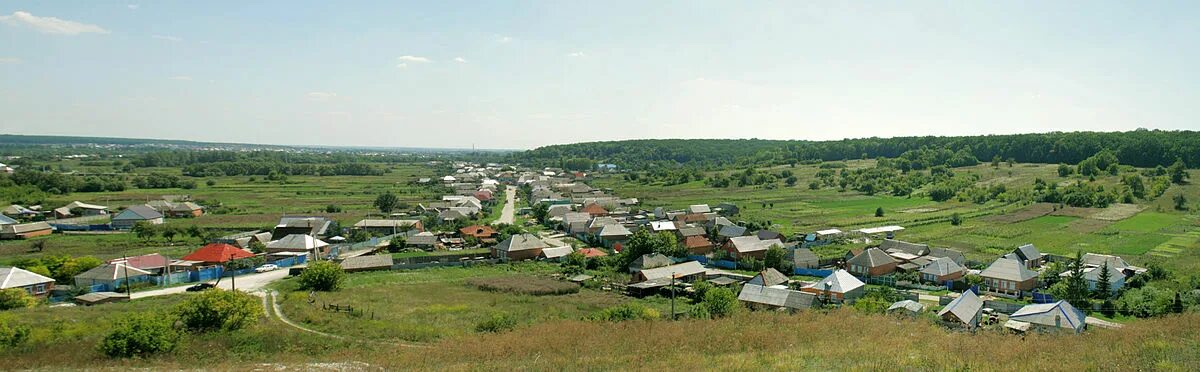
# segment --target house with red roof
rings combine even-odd
[[[588,258],[599,257],[607,256],[609,254],[602,249],[596,248],[582,248],[577,251]]]
[[[700,235],[689,236],[684,239],[684,244],[689,253],[696,255],[706,255],[712,252],[716,246],[716,245],[704,236]]]
[[[107,262],[110,264],[125,264],[129,267],[153,273],[155,275],[161,275],[170,264],[170,260],[166,257],[157,253],[143,255],[123,258],[112,259]]]
[[[482,202],[489,202],[494,201],[494,196],[492,190],[480,190],[475,192],[474,192],[473,196],[477,199]]]
[[[459,230],[461,237],[473,237],[479,239],[483,239],[492,238],[498,234],[496,230],[490,226],[482,225],[471,225],[463,228]]]
[[[602,216],[607,216],[609,213],[605,208],[596,203],[590,203],[579,211],[583,213],[587,213],[593,217]]]
[[[249,258],[254,256],[254,254],[245,250],[228,244],[220,243],[210,243],[182,258],[185,261],[191,261],[207,265],[223,264],[229,261],[237,259]]]

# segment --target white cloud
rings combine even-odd
[[[468,63],[466,62],[468,61],[461,57],[456,57],[455,56],[454,61],[461,63]]]
[[[573,52],[566,55],[569,57],[583,57],[587,55],[582,51],[577,51],[575,52]]]
[[[128,9],[132,10],[136,10],[140,7],[139,6],[138,4],[128,4],[127,7]]]
[[[4,16],[0,16],[0,21],[14,26],[23,25],[31,27],[37,31],[50,34],[73,35],[84,33],[92,33],[107,34],[111,32],[96,25],[88,24],[51,17],[40,17],[24,11],[15,11],[12,15]]]
[[[17,64],[22,62],[23,61],[19,58],[13,57],[0,57],[0,64]]]
[[[173,76],[169,78],[170,80],[183,81],[192,81],[193,79],[192,77],[188,76]]]
[[[178,42],[183,41],[183,39],[179,37],[166,35],[153,35],[152,37],[156,39],[165,40],[173,42]]]
[[[417,56],[408,55],[404,55],[397,58],[397,60],[403,62],[401,63],[408,62],[422,63],[426,63],[433,62],[429,58]]]
[[[309,100],[316,101],[327,101],[338,97],[337,93],[327,92],[310,92],[306,95]]]

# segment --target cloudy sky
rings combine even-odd
[[[98,1],[8,1],[0,2],[0,133],[141,137],[272,144],[508,148],[529,148],[547,144],[637,138],[723,138],[834,139],[869,136],[940,135],[1149,128],[1200,130],[1200,8],[1192,1],[911,1],[895,2],[519,1],[320,2],[314,1],[160,1],[142,3]]]

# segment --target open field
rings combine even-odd
[[[1046,253],[1072,255],[1078,250],[1122,255],[1136,264],[1156,263],[1175,270],[1193,270],[1200,267],[1200,242],[1193,238],[1200,230],[1195,212],[1185,213],[1173,210],[1170,198],[1182,192],[1195,206],[1200,199],[1200,187],[1195,183],[1171,186],[1164,195],[1154,200],[1139,200],[1139,204],[1116,204],[1106,209],[1061,207],[1052,204],[1006,205],[996,201],[980,204],[953,200],[939,203],[920,197],[896,197],[884,195],[865,195],[854,191],[839,192],[832,189],[810,190],[805,186],[819,169],[817,165],[798,165],[794,168],[785,166],[759,170],[774,172],[790,168],[800,180],[795,187],[747,187],[711,188],[698,181],[673,186],[645,185],[622,180],[618,176],[602,177],[593,182],[600,187],[611,188],[619,195],[639,198],[647,210],[658,206],[681,208],[691,204],[733,202],[742,209],[738,218],[770,222],[783,233],[802,233],[827,228],[851,229],[891,224],[906,226],[906,230],[898,234],[898,239],[960,249],[973,259],[988,262],[1022,244],[1033,243]],[[996,168],[982,164],[974,167],[954,168],[955,174],[978,173],[981,185],[1003,184],[1010,189],[1031,188],[1035,178],[1062,184],[1087,180],[1079,177],[1063,178],[1057,176],[1055,165],[1027,164]],[[816,252],[824,257],[839,256],[848,248],[862,247],[857,245],[817,247]],[[1118,176],[1105,176],[1094,181],[1107,188],[1119,186]],[[848,168],[872,167],[874,160],[846,161]],[[949,216],[959,213],[966,221],[960,226],[951,226]],[[885,217],[874,217],[875,208],[884,208]]]
[[[536,296],[478,289],[467,280],[488,279],[501,280],[547,274],[556,271],[557,267],[543,264],[522,264],[391,272],[352,274],[346,289],[335,293],[320,293],[316,304],[308,304],[308,291],[288,291],[281,304],[283,312],[291,319],[317,330],[343,335],[375,340],[390,340],[424,342],[472,334],[476,324],[494,314],[500,313],[514,316],[521,326],[555,320],[577,320],[609,307],[629,301],[640,301],[663,310],[663,314],[669,313],[669,305],[655,300],[633,300],[620,294],[584,289],[572,294]],[[344,313],[336,314],[319,308],[322,303],[354,306],[367,312],[363,317],[351,317]],[[676,305],[681,309],[686,309],[686,300],[680,299]],[[283,282],[280,289],[291,289],[292,282]]]
[[[261,177],[240,176],[236,177],[181,178],[197,181],[197,189],[130,189],[119,192],[76,193],[52,196],[44,203],[49,206],[61,205],[77,200],[117,208],[146,203],[166,195],[189,195],[195,200],[221,206],[198,218],[167,218],[166,224],[184,228],[195,226],[221,234],[274,227],[281,215],[298,214],[330,216],[346,227],[371,214],[379,214],[372,204],[378,194],[391,191],[410,206],[436,199],[442,194],[438,190],[409,184],[420,177],[432,177],[433,169],[425,165],[402,165],[391,166],[392,171],[380,176],[290,176],[286,182],[270,182]],[[199,242],[192,237],[177,236],[172,244],[160,237],[145,242],[132,234],[92,235],[55,235],[43,238],[47,241],[44,252],[30,252],[28,241],[0,241],[0,263],[28,257],[38,257],[51,254],[89,255],[104,259],[157,252],[170,256],[181,256],[199,247]],[[179,175],[179,168],[139,169],[141,173],[157,172]],[[325,213],[325,207],[332,204],[341,207],[341,213]],[[214,186],[207,186],[206,180],[215,180]],[[95,169],[108,172],[112,169]],[[80,169],[75,164],[71,169]]]

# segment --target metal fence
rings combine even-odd
[[[826,277],[833,274],[834,270],[822,269],[815,269],[797,268],[793,268],[793,275],[801,275],[819,277]]]

